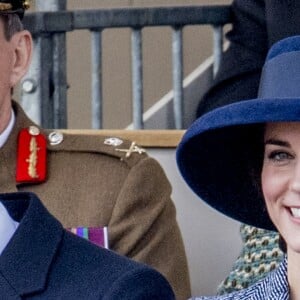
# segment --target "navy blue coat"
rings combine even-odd
[[[17,230],[0,257],[0,299],[6,300],[17,299],[60,299],[69,300],[116,299],[159,299],[166,300],[175,298],[170,286],[162,275],[146,266],[116,254],[111,251],[100,248],[81,238],[63,229],[61,224],[50,214],[35,195],[30,193],[0,194],[0,199],[14,219],[20,223]]]
[[[198,106],[197,117],[214,108],[241,100],[256,98],[258,89],[261,71],[269,48],[276,42],[288,36],[300,34],[300,0],[233,0],[232,9],[233,26],[231,31],[227,34],[227,38],[230,42],[230,47],[223,56],[220,68],[212,87],[201,100]]]

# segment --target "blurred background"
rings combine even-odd
[[[103,109],[104,113],[103,122],[103,128],[124,128],[131,123],[132,100],[131,77],[130,30],[122,28],[106,29],[102,32],[103,62]],[[91,62],[90,35],[83,30],[77,30],[67,34],[67,81],[69,86],[68,93],[68,128],[91,128],[91,103],[90,98]],[[172,55],[171,51],[172,33],[169,27],[150,27],[143,29],[143,64],[144,112],[172,89],[172,76],[171,71]],[[184,26],[183,35],[183,60],[185,77],[198,67],[204,60],[212,54],[212,27],[204,25],[200,26]],[[67,10],[80,9],[119,8],[143,7],[213,5],[230,4],[230,0],[107,0],[67,0]],[[32,12],[36,6],[36,1],[32,1]]]

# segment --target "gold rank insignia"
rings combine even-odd
[[[134,153],[142,154],[146,152],[146,150],[137,146],[135,142],[132,142],[129,148],[130,149],[114,149],[117,151],[126,153],[125,156],[127,158],[129,158],[133,152]]]
[[[46,162],[47,142],[45,137],[36,126],[32,126],[28,128],[23,129],[19,132],[18,143],[17,163],[16,172],[16,181],[19,183],[36,183],[45,181],[46,177]]]

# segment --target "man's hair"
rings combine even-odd
[[[18,15],[16,14],[4,14],[6,15],[1,15],[1,19],[3,20],[4,26],[4,32],[5,38],[9,41],[14,34],[23,30],[24,28],[22,23]]]

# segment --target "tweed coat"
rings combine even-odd
[[[239,291],[224,295],[220,296],[204,297],[194,297],[190,299],[194,300],[260,300],[264,299],[271,300],[289,300],[289,288],[287,276],[287,261],[286,256],[285,258],[276,270],[272,272],[265,278],[260,280],[248,288]]]
[[[276,42],[288,36],[300,34],[300,1],[296,0],[234,0],[232,4],[232,29],[227,35],[230,45],[229,49],[224,53],[221,63],[219,71],[214,81],[212,86],[199,103],[197,113],[198,117],[204,113],[220,106],[242,100],[256,98],[259,85],[261,71],[269,48]]]
[[[129,158],[125,158],[125,153],[116,151],[114,146],[104,144],[105,138],[88,136],[72,135],[64,135],[63,142],[57,145],[47,145],[47,178],[45,182],[37,184],[18,184],[15,179],[16,165],[16,155],[18,144],[17,137],[20,130],[34,124],[26,116],[20,107],[15,102],[14,109],[16,116],[16,123],[7,143],[0,150],[0,160],[2,165],[0,171],[0,192],[30,191],[37,194],[52,214],[61,221],[64,227],[85,226],[89,227],[108,226],[110,248],[121,254],[154,267],[167,278],[174,290],[177,299],[187,299],[190,295],[190,284],[185,251],[181,235],[176,219],[175,207],[170,197],[171,191],[170,184],[158,162],[144,154],[134,153]],[[131,142],[125,141],[118,148],[128,149]],[[50,132],[41,129],[45,136]]]
[[[48,212],[36,196],[31,193],[0,194],[0,200],[6,207],[12,218],[20,222],[18,228],[0,257],[0,299],[10,300],[15,299],[58,299],[71,300],[128,299],[159,299],[163,300],[175,299],[171,288],[167,280],[156,271],[143,264],[137,263],[123,256],[118,255],[113,252],[97,246],[63,229],[62,225]]]

